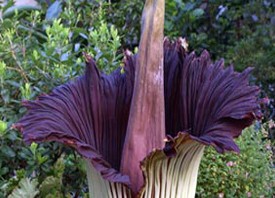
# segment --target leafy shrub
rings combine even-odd
[[[10,198],[18,198],[22,197],[29,198],[35,198],[35,197],[38,193],[38,189],[37,191],[36,187],[38,183],[36,180],[31,180],[27,178],[23,178],[25,179],[20,180],[19,185],[19,187],[15,188],[12,193],[12,194],[7,197]]]
[[[25,111],[21,106],[21,101],[27,99],[34,99],[42,93],[47,93],[54,87],[68,81],[78,75],[83,71],[84,65],[84,61],[81,57],[83,52],[91,53],[99,64],[99,67],[108,72],[119,67],[122,56],[118,49],[120,46],[120,38],[115,27],[108,24],[104,19],[103,12],[94,10],[93,13],[98,16],[102,15],[98,23],[102,26],[81,28],[75,27],[73,23],[68,23],[69,20],[74,21],[82,17],[78,18],[72,7],[67,7],[63,12],[61,8],[62,13],[58,13],[62,20],[54,15],[49,15],[49,10],[29,11],[25,13],[17,12],[11,16],[0,20],[0,138],[0,197],[6,197],[16,189],[22,190],[22,184],[31,184],[31,181],[37,181],[37,190],[44,195],[47,192],[51,194],[49,190],[42,190],[49,188],[49,183],[63,180],[61,188],[55,189],[54,193],[58,194],[62,197],[70,193],[75,196],[83,196],[87,190],[86,185],[86,174],[82,163],[77,155],[69,149],[62,146],[56,143],[34,144],[27,146],[23,143],[21,135],[12,129],[12,124],[19,119]],[[55,164],[63,153],[66,153],[63,162],[65,166],[64,174],[57,176],[55,172]],[[58,4],[54,4],[58,6],[48,7],[53,11],[59,10]]]
[[[115,25],[118,28],[120,35],[123,35],[122,40],[122,45],[124,48],[128,48],[133,49],[139,44],[140,30],[140,25],[142,11],[145,0],[120,0],[120,1],[113,2],[111,6],[110,5],[106,11],[106,20],[111,23]]]
[[[262,139],[267,135],[263,128],[261,131],[255,130],[252,126],[244,131],[242,136],[238,138],[237,143],[240,148],[240,154],[229,153],[222,155],[217,153],[214,149],[210,147],[206,149],[200,167],[198,179],[197,193],[197,197],[270,197],[273,195],[275,188],[275,171],[272,167],[270,142]]]
[[[1,86],[0,105],[1,119],[8,127],[4,131],[0,137],[1,143],[0,157],[1,175],[0,184],[9,184],[6,192],[10,192],[18,183],[20,179],[15,179],[18,170],[25,169],[24,176],[30,176],[35,170],[35,175],[43,177],[49,173],[50,168],[60,154],[62,148],[57,145],[49,144],[39,145],[36,149],[24,146],[20,135],[11,128],[12,123],[16,121],[25,111],[21,106],[21,100],[28,99],[33,99],[42,92],[48,92],[53,86],[65,81],[73,76],[71,67],[65,67],[65,62],[75,68],[81,65],[71,57],[70,59],[64,59],[64,54],[71,53],[71,44],[69,43],[68,28],[64,27],[57,21],[47,26],[43,32],[39,28],[44,25],[41,19],[42,13],[37,12],[32,12],[27,16],[23,17],[19,14],[11,18],[7,18],[0,21],[0,58],[2,67],[0,88]],[[26,29],[32,30],[34,31],[26,31]],[[50,153],[51,149],[54,152]]]

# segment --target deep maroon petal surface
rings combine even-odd
[[[23,137],[26,143],[48,141],[55,141],[63,143],[75,148],[81,155],[89,159],[104,177],[114,182],[118,182],[129,183],[128,177],[118,173],[122,151],[126,130],[128,119],[134,79],[133,62],[135,58],[127,57],[125,61],[125,73],[121,74],[120,70],[117,70],[109,76],[100,73],[96,67],[94,61],[89,57],[87,57],[87,65],[85,74],[74,81],[58,87],[52,91],[49,95],[40,96],[36,101],[29,101],[24,104],[28,108],[28,112],[16,125],[23,133]]]
[[[135,74],[136,57],[127,55],[125,61],[124,74],[117,70],[108,76],[99,72],[92,59],[88,58],[87,66],[85,74],[74,81],[56,88],[48,95],[41,96],[35,101],[25,102],[28,112],[16,125],[23,133],[24,140],[28,143],[47,141],[57,141],[73,147],[83,156],[89,159],[102,176],[110,181],[129,184],[129,178],[119,173],[122,151],[125,139],[133,90]],[[179,132],[189,133],[189,137],[204,144],[213,145],[219,153],[230,150],[238,152],[238,147],[232,140],[241,134],[242,129],[252,124],[259,114],[259,105],[257,101],[257,97],[259,90],[257,86],[248,86],[248,75],[252,69],[248,69],[241,73],[236,73],[232,67],[224,68],[223,60],[212,63],[208,54],[205,50],[198,58],[194,53],[187,54],[179,41],[172,43],[166,40],[164,44],[164,73],[166,134],[176,138]],[[165,151],[174,155],[173,146]],[[141,147],[144,142],[139,142]]]
[[[242,129],[252,124],[259,114],[259,105],[257,101],[257,97],[259,90],[257,86],[249,86],[248,82],[248,78],[251,68],[246,69],[244,72],[240,73],[235,72],[232,66],[225,68],[223,60],[212,63],[209,55],[206,50],[198,57],[193,53],[187,54],[181,44],[179,39],[176,43],[171,43],[165,40],[165,95],[166,117],[166,133],[175,137],[180,130],[188,133],[194,138],[206,144],[210,144],[214,146],[218,152],[223,152],[227,150],[239,151],[237,145],[232,140],[241,134]]]

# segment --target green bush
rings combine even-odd
[[[275,189],[275,171],[272,166],[271,155],[272,155],[270,143],[269,141],[263,139],[267,134],[265,130],[263,129],[259,131],[254,129],[254,127],[250,127],[244,131],[242,136],[236,141],[240,148],[240,154],[230,153],[223,154],[218,154],[212,147],[208,147],[206,150],[200,166],[198,180],[197,193],[197,197],[236,197],[240,198],[245,197],[272,197]]]
[[[108,73],[121,65],[122,53],[118,49],[120,46],[120,37],[116,28],[105,21],[104,11],[96,9],[101,5],[90,6],[94,9],[92,13],[98,17],[98,26],[88,26],[84,28],[79,28],[76,24],[80,23],[84,16],[75,12],[74,7],[69,4],[72,2],[67,2],[68,7],[63,9],[61,4],[51,4],[54,5],[41,10],[27,11],[21,10],[6,18],[0,20],[0,197],[6,197],[13,192],[18,193],[24,184],[31,186],[31,184],[38,182],[34,187],[42,194],[49,192],[45,189],[48,185],[46,181],[59,181],[60,176],[63,181],[62,187],[57,189],[55,193],[64,196],[70,193],[76,196],[83,196],[87,190],[86,185],[86,174],[79,156],[71,150],[56,143],[33,144],[30,146],[25,145],[20,134],[12,129],[12,124],[18,120],[25,112],[25,108],[21,108],[21,101],[28,99],[32,100],[42,93],[48,93],[52,88],[68,81],[81,74],[84,70],[85,65],[82,56],[82,52],[86,52],[92,55],[95,59],[100,69],[104,70]],[[65,168],[61,176],[55,174],[55,165],[62,154],[66,154],[63,160]],[[47,13],[54,13],[59,10],[59,19],[56,15]],[[61,5],[61,12],[59,8]]]

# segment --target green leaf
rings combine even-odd
[[[38,145],[38,144],[34,142],[30,145],[30,149],[33,154],[34,155],[35,155]]]
[[[65,52],[67,53],[63,53],[60,57],[60,61],[63,62],[68,60],[70,55],[69,52]]]
[[[3,19],[11,17],[16,13],[18,12],[31,11],[36,10],[40,10],[40,6],[34,5],[20,5],[16,6],[17,5],[10,7],[3,13],[2,17]]]
[[[46,20],[53,20],[59,17],[59,16],[62,11],[62,5],[60,1],[55,1],[48,9],[46,15]]]
[[[7,174],[9,172],[9,168],[7,167],[1,167],[0,174],[0,176]],[[1,196],[0,195],[0,197],[1,197]]]
[[[10,198],[35,198],[36,194],[37,196],[39,192],[37,188],[38,182],[35,180],[30,180],[29,178],[25,178],[21,180],[20,179],[19,186],[13,190],[12,194],[7,197]]]
[[[5,62],[1,61],[0,62],[0,77],[4,76],[5,74],[6,69],[6,65]]]
[[[9,146],[5,145],[1,148],[1,152],[3,152],[6,156],[10,158],[15,157],[16,154],[15,153]]]
[[[7,133],[7,137],[6,135],[7,139],[9,139],[11,141],[16,141],[14,140],[18,139],[18,134],[14,131],[9,131],[9,133]]]
[[[203,15],[204,14],[204,10],[199,8],[198,8],[194,10],[193,11],[192,13],[193,15],[194,16],[197,18]]]
[[[5,103],[8,103],[10,100],[10,94],[9,90],[5,89],[3,89],[2,91],[1,89],[1,93],[0,91],[1,96]]]
[[[195,7],[195,3],[186,3],[183,10],[186,11],[190,11]]]
[[[39,153],[37,156],[37,160],[39,165],[40,165],[47,161],[48,159],[48,157],[47,156],[43,156]]]
[[[17,88],[20,88],[21,86],[18,82],[10,80],[9,80],[4,81],[8,84]]]
[[[0,136],[4,134],[7,129],[7,125],[8,127],[7,123],[1,120],[0,121]]]
[[[46,177],[46,178],[42,183],[40,186],[39,191],[40,189],[40,196],[43,197],[47,197],[49,195],[55,195],[55,197],[60,197],[62,196],[57,196],[61,194],[61,182],[60,178],[52,177],[54,176],[48,176],[50,177]]]

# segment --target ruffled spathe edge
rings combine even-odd
[[[23,135],[23,140],[28,144],[34,142],[55,141],[64,144],[73,148],[82,156],[90,161],[96,169],[96,170],[100,172],[103,178],[111,182],[120,183],[129,186],[130,184],[129,177],[122,174],[111,166],[99,152],[97,149],[88,143],[95,142],[89,137],[89,133],[85,134],[84,129],[83,131],[75,125],[81,123],[81,118],[75,122],[71,121],[78,118],[72,116],[72,111],[70,111],[80,100],[77,99],[80,91],[72,96],[69,94],[78,88],[85,90],[91,85],[89,85],[85,88],[82,87],[86,81],[86,77],[89,80],[99,81],[102,79],[111,79],[117,89],[122,84],[128,84],[123,87],[123,89],[131,90],[133,87],[125,82],[133,82],[134,68],[133,61],[134,63],[134,57],[130,57],[129,53],[125,53],[124,64],[124,74],[121,75],[120,68],[115,71],[110,75],[106,75],[100,72],[96,67],[94,60],[89,56],[85,54],[86,62],[86,71],[84,75],[79,77],[73,81],[60,86],[56,88],[49,94],[42,94],[34,101],[22,101],[23,106],[27,108],[28,111],[26,115],[17,122],[13,127],[21,131]],[[66,99],[66,93],[68,93],[74,101],[70,105]],[[51,110],[56,110],[57,116],[53,118],[51,116]],[[70,126],[64,126],[67,125],[73,125],[71,129],[75,129],[79,131],[68,132],[70,128]],[[61,126],[57,126],[60,121],[65,129],[58,130]],[[126,92],[127,98],[131,98],[131,91]],[[121,82],[119,81],[121,77],[119,76],[124,76]],[[86,129],[86,132],[90,130],[88,125]],[[94,83],[90,86],[101,89],[96,87]],[[73,113],[76,116],[79,112],[77,111]],[[89,114],[82,117],[88,118]],[[105,84],[110,85],[109,80]],[[82,101],[86,100],[86,95]],[[48,107],[50,112],[46,112]],[[68,111],[70,115],[65,115]],[[87,111],[82,109],[79,111]],[[61,109],[64,107],[68,109]]]
[[[235,72],[232,66],[225,68],[223,60],[212,63],[209,53],[205,50],[198,57],[193,51],[188,55],[182,45],[182,40],[180,39],[172,44],[169,40],[165,40],[165,86],[166,133],[172,137],[176,137],[179,131],[184,131],[190,134],[190,137],[205,144],[214,146],[218,152],[232,151],[239,152],[238,146],[234,143],[234,139],[240,135],[243,129],[251,125],[257,119],[261,119],[260,102],[258,99],[259,87],[249,85],[248,77],[253,68],[248,68],[241,73]]]
[[[258,86],[248,86],[248,76],[251,71],[250,67],[242,73],[235,72],[232,66],[224,69],[224,65],[223,61],[211,62],[209,54],[205,50],[198,58],[194,52],[188,54],[184,49],[180,40],[173,43],[166,39],[164,40],[164,71],[165,91],[166,131],[167,138],[166,147],[159,151],[166,154],[165,157],[171,157],[177,155],[177,150],[173,142],[178,142],[177,138],[184,136],[201,143],[205,145],[211,145],[219,152],[232,151],[239,152],[239,148],[234,142],[234,138],[238,137],[243,129],[251,124],[260,117],[260,109],[257,97],[259,90]],[[58,131],[60,130],[48,131],[44,127],[38,132],[33,129],[28,128],[28,133],[25,130],[30,121],[37,121],[31,111],[34,107],[43,101],[54,95],[62,88],[68,91],[70,86],[74,83],[88,75],[94,79],[104,79],[109,77],[99,72],[94,62],[90,57],[86,56],[87,62],[86,74],[72,83],[68,83],[57,88],[49,95],[40,96],[37,101],[27,102],[23,104],[30,110],[15,126],[23,132],[23,137],[25,142],[30,143],[34,141],[38,142],[47,141],[55,141],[63,143],[74,148],[84,157],[90,160],[93,165],[101,174],[104,178],[111,182],[117,182],[130,186],[129,177],[120,173],[111,166],[95,147],[89,144],[94,140],[84,141],[77,136]],[[106,86],[110,86],[110,82],[114,82],[115,90],[111,90],[110,93],[115,92],[117,87],[121,87],[120,78],[124,76],[122,83],[127,82],[123,88],[123,95],[126,96],[127,100],[131,100],[135,71],[135,56],[131,56],[127,51],[125,58],[125,74],[121,74],[119,69],[110,75],[111,81],[106,81]],[[92,87],[101,91],[99,87],[93,84],[90,88]],[[36,127],[42,127],[40,122]],[[84,133],[81,137],[85,137]]]

